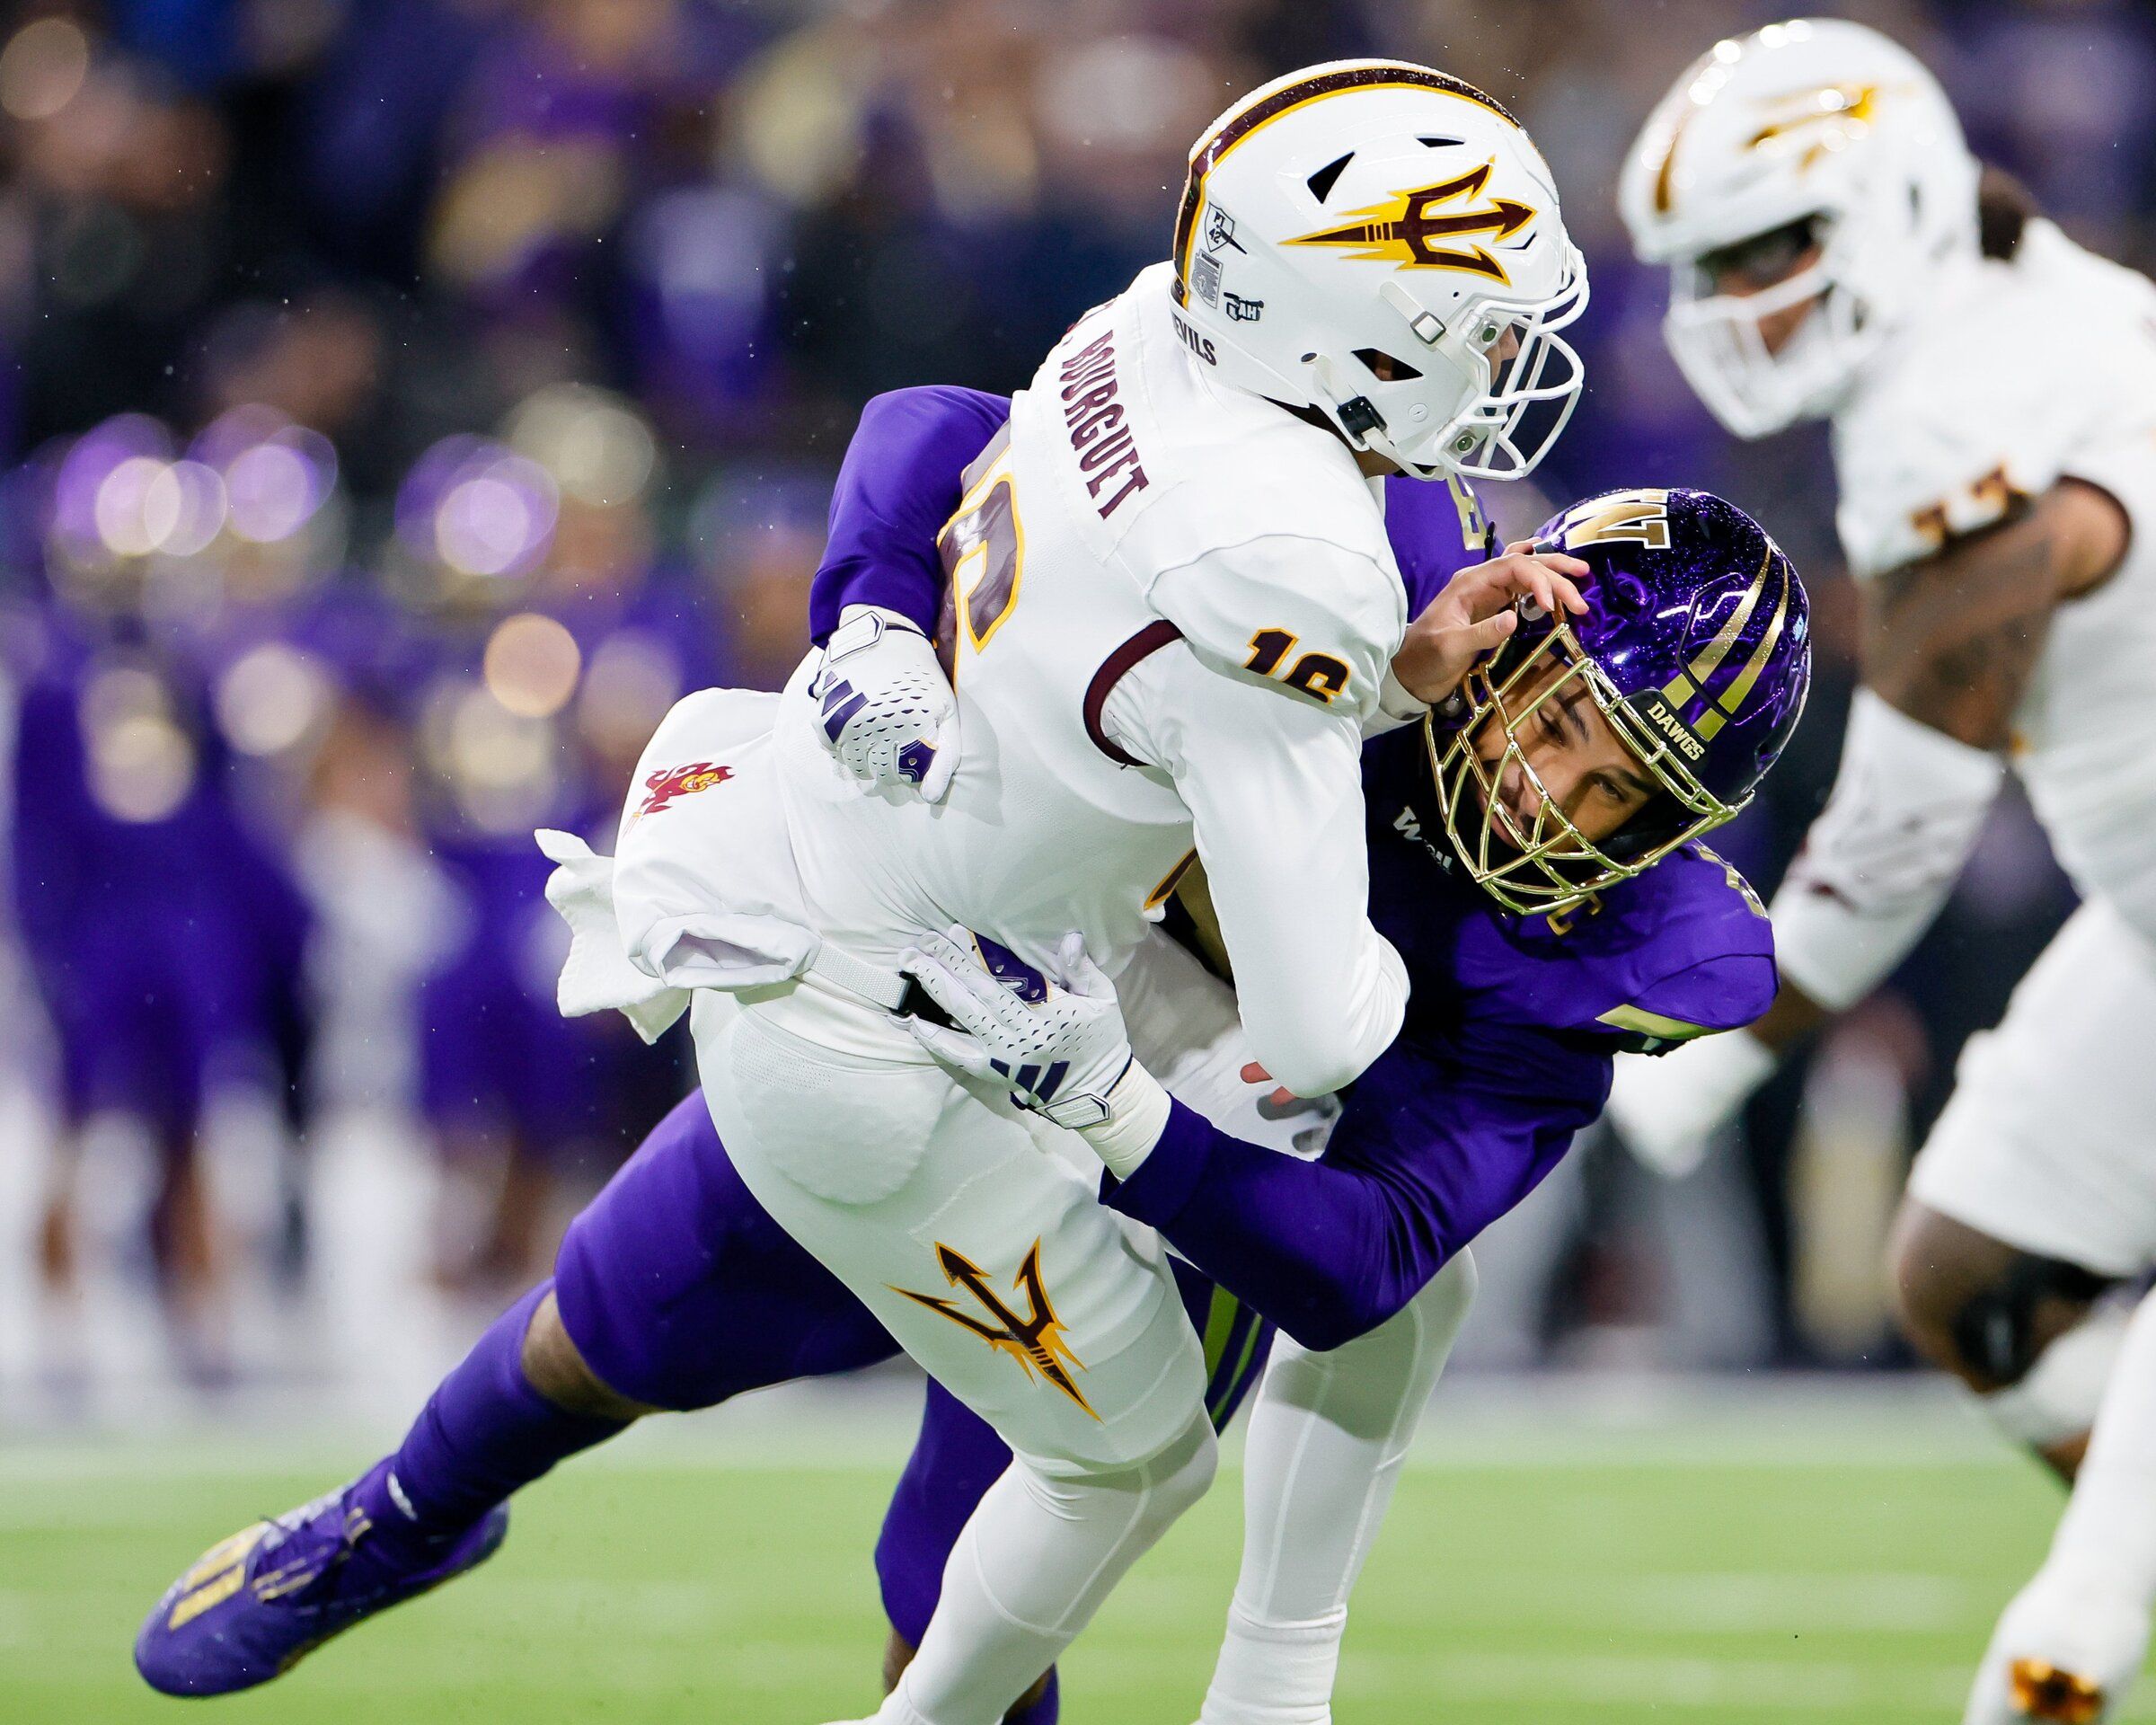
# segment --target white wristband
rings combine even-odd
[[[1381,686],[1377,711],[1367,718],[1364,727],[1365,737],[1374,737],[1421,721],[1429,710],[1428,705],[1411,694],[1399,679],[1389,663]]]
[[[1171,1101],[1166,1091],[1135,1057],[1108,1092],[1109,1118],[1099,1125],[1083,1128],[1082,1135],[1118,1180],[1128,1179],[1144,1163],[1162,1137],[1170,1119]]]
[[[1833,798],[1815,823],[1772,908],[1778,963],[1784,979],[1829,1010],[1842,1011],[1868,994],[1906,956],[1944,903],[2005,776],[2004,761],[1898,712],[1870,689],[1859,689],[1854,701]]]

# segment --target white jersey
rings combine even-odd
[[[923,931],[960,924],[1040,965],[1074,927],[1112,974],[1142,939],[1192,854],[1205,859],[1252,1042],[1284,1084],[1314,1093],[1351,1079],[1397,1032],[1406,993],[1404,969],[1368,921],[1359,742],[1406,625],[1406,596],[1385,536],[1378,492],[1336,437],[1208,377],[1203,343],[1176,316],[1163,265],[1074,325],[1014,403],[1008,435],[976,463],[944,544],[952,576],[962,762],[943,803],[866,794],[819,746],[806,666],[788,691],[777,729],[791,840],[812,926],[831,945],[893,969]]]
[[[2125,509],[2133,533],[2125,562],[2095,593],[2059,606],[2014,726],[2014,765],[2063,865],[2084,892],[2109,893],[2129,906],[2156,905],[2156,285],[2076,245],[2049,222],[2031,222],[2013,260],[1970,262],[1928,314],[1869,370],[1833,424],[1841,535],[1852,574],[1863,580],[1935,552],[1948,536],[1978,529],[2065,477],[2101,486]]]

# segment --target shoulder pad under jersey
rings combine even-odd
[[[1403,583],[1409,621],[1422,613],[1460,569],[1483,562],[1502,549],[1479,497],[1463,481],[1426,482],[1398,475],[1384,480],[1384,529]]]
[[[2156,343],[2146,321],[2156,305],[2119,284],[2145,282],[2054,235],[2048,239],[2067,254],[2041,270],[1991,261],[1944,305],[1887,348],[1833,421],[1833,447],[1838,485],[1837,529],[1852,574],[1864,579],[1932,554],[1955,539],[1994,525],[2069,474],[2100,477],[2107,448],[2123,440],[2138,441],[2156,429]],[[2090,279],[2063,313],[2062,275]]]
[[[1651,1053],[1690,1039],[1750,1024],[1771,1004],[1777,984],[1771,924],[1756,895],[1731,864],[1695,843],[1568,914],[1514,921],[1511,950],[1516,967],[1496,988],[1507,1013],[1549,1029],[1604,1037],[1620,1048]]]

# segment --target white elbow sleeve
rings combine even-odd
[[[1843,1010],[1869,994],[1906,955],[1940,908],[1974,844],[2006,773],[2003,760],[1902,714],[1868,688],[1855,694],[1836,786],[1772,905],[1777,963],[1785,980],[1829,1010]]]
[[[1371,930],[1355,1000],[1348,1012],[1320,1020],[1304,1012],[1285,1016],[1280,1022],[1254,1022],[1247,1006],[1244,1022],[1259,1060],[1277,1083],[1300,1097],[1312,1098],[1330,1094],[1358,1077],[1395,1039],[1402,1024],[1409,985],[1403,961],[1391,942]]]

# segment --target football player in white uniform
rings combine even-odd
[[[1981,172],[1937,80],[1900,46],[1859,24],[1798,20],[1719,44],[1683,75],[1651,117],[1623,169],[1620,201],[1639,257],[1673,270],[1666,339],[1694,390],[1732,432],[1754,438],[1809,417],[1832,420],[1840,535],[1863,597],[1862,670],[1835,792],[1772,909],[1783,986],[1758,1025],[1655,1063],[1621,1063],[1611,1115],[1648,1158],[1681,1166],[1773,1067],[1781,1049],[1882,981],[1939,910],[2008,771],[2017,774],[2084,903],[2019,986],[1998,1030],[1971,1039],[1949,1103],[1914,1166],[1892,1251],[1902,1320],[1916,1346],[1973,1386],[1997,1420],[2079,1483],[2049,1563],[2002,1621],[1969,1703],[1968,1721],[2103,1718],[2139,1665],[2156,1588],[2156,1310],[2125,1329],[2097,1297],[2156,1261],[2156,288],[2075,243]]]
[[[1215,1464],[1200,1350],[1160,1252],[1136,1245],[1085,1181],[1044,1156],[1003,1096],[954,1081],[904,1029],[902,959],[927,933],[961,925],[1021,974],[1040,970],[1074,926],[1111,972],[1126,963],[1191,857],[1204,860],[1251,1046],[1272,1074],[1303,1095],[1337,1090],[1392,1041],[1407,993],[1400,957],[1369,923],[1359,753],[1409,622],[1374,476],[1510,475],[1531,468],[1580,388],[1579,363],[1557,332],[1585,303],[1585,277],[1540,154],[1500,104],[1447,75],[1393,61],[1323,65],[1268,84],[1227,111],[1194,150],[1172,258],[1077,322],[1013,405],[1009,429],[976,461],[946,542],[955,602],[956,768],[950,729],[906,737],[901,694],[929,681],[914,625],[863,608],[793,678],[771,735],[773,797],[738,796],[739,851],[672,844],[663,809],[624,830],[614,889],[628,957],[657,980],[698,987],[693,1022],[706,1098],[740,1175],[770,1214],[848,1285],[926,1369],[995,1427],[1019,1458],[968,1523],[919,1654],[877,1717],[896,1725],[988,1725],[1056,1659],[1118,1576],[1207,1485]],[[1159,1136],[1158,1107],[1074,1083],[1044,1110],[1060,1125],[1088,1124],[1113,1168],[1119,1121],[1135,1155]],[[961,1282],[1018,1288],[1035,1312],[1026,1337],[989,1335],[950,1294]],[[866,794],[829,744],[865,724],[870,754],[910,783]],[[1521,554],[1490,612],[1550,587],[1565,562]],[[654,741],[701,756],[679,769],[709,785],[690,703]],[[729,991],[710,986],[747,954],[738,975],[777,985]]]

